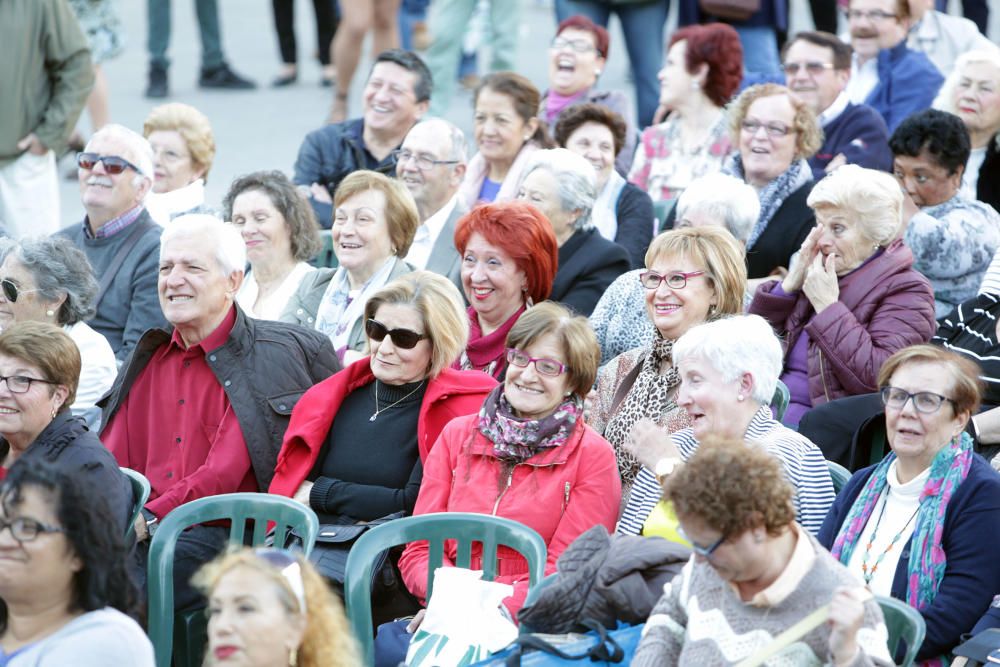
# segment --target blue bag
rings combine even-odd
[[[562,665],[629,665],[639,643],[644,625],[621,625],[616,629],[610,631],[596,621],[585,620],[582,624],[591,629],[586,638],[556,647],[539,635],[529,633],[520,635],[512,645],[483,662],[477,663],[477,667],[548,667]]]

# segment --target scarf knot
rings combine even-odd
[[[583,401],[574,394],[558,405],[552,413],[539,419],[529,419],[516,416],[503,391],[503,385],[499,385],[490,392],[479,413],[477,429],[493,443],[493,453],[496,458],[506,463],[519,464],[545,450],[564,445],[570,438],[583,411]]]

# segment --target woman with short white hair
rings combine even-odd
[[[827,466],[819,448],[806,438],[779,423],[772,415],[770,405],[782,366],[782,348],[770,326],[761,317],[737,315],[693,327],[676,342],[673,349],[673,363],[681,379],[676,401],[688,414],[692,425],[671,435],[667,441],[648,428],[637,429],[629,445],[642,465],[619,523],[618,532],[628,534],[661,535],[664,527],[662,513],[652,513],[661,497],[661,479],[693,454],[705,439],[759,443],[782,463],[785,474],[795,490],[793,499],[798,522],[814,535],[818,531],[835,496]]]
[[[549,299],[561,303],[586,316],[590,315],[601,296],[615,278],[629,270],[631,263],[627,251],[622,247],[604,238],[591,222],[591,212],[597,195],[593,168],[583,157],[566,149],[559,148],[536,152],[527,166],[519,184],[517,198],[534,205],[548,218],[559,246],[558,269]]]
[[[906,346],[928,341],[935,331],[934,295],[926,278],[913,268],[913,254],[900,238],[903,192],[890,174],[846,164],[817,183],[806,202],[815,212],[817,224],[805,240],[786,278],[760,284],[748,311],[763,316],[786,341],[783,380],[792,395],[782,422],[795,427],[804,413],[814,406],[839,398],[877,391],[877,373],[883,362],[896,351]]]

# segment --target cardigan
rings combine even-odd
[[[604,238],[596,228],[577,230],[558,250],[558,270],[554,279],[549,299],[560,303],[585,316],[589,316],[603,293],[616,278],[630,269],[630,260],[627,251],[619,245]]]

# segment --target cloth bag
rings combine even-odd
[[[617,629],[609,631],[601,623],[586,619],[582,624],[592,629],[586,634],[571,633],[560,635],[526,633],[519,636],[513,646],[476,665],[475,667],[544,667],[563,666],[628,665],[631,661],[641,638],[644,625],[620,625]]]
[[[755,13],[760,10],[760,0],[699,0],[699,6],[704,13],[720,18],[739,21],[744,21],[748,19]]]

